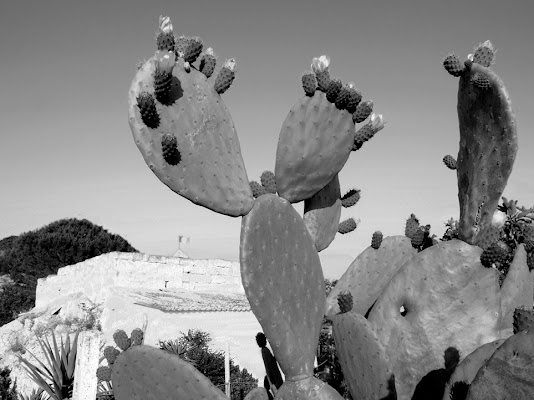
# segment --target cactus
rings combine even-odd
[[[98,381],[111,381],[111,377],[112,369],[108,366],[101,366],[97,368],[96,375],[98,379]]]
[[[443,161],[446,167],[452,170],[456,170],[457,168],[457,163],[455,159],[450,155],[446,155],[445,157],[444,155]]]
[[[116,330],[114,334],[113,333],[113,338],[118,348],[124,351],[131,347],[131,340],[128,336],[124,330]]]
[[[260,331],[256,336],[256,341],[258,345],[261,349],[262,357],[267,375],[268,381],[278,389],[282,386],[283,380],[279,368],[278,364],[271,352],[266,346],[267,342],[265,335]]]
[[[112,346],[106,346],[104,349],[104,356],[106,359],[109,365],[112,365],[115,361],[118,355],[120,355],[120,351],[115,348]]]
[[[521,306],[514,309],[513,320],[513,333],[515,334],[522,331],[529,329],[534,329],[534,309],[531,307]]]
[[[319,90],[314,91],[313,96],[304,96],[292,107],[282,126],[277,147],[275,172],[279,195],[292,203],[298,202],[309,198],[327,185],[345,164],[354,146],[355,128],[351,114],[345,109],[341,110],[328,100],[327,96],[334,100],[334,94],[328,95],[328,86],[324,87],[326,80],[330,86],[330,78],[327,79],[329,60],[326,56],[313,59],[312,68],[316,75]]]
[[[460,76],[457,107],[460,131],[460,148],[457,161],[457,167],[460,215],[459,238],[471,244],[477,244],[485,231],[489,229],[493,215],[511,172],[517,152],[517,138],[515,118],[507,91],[501,79],[488,67],[493,57],[493,48],[490,42],[486,42],[476,51],[477,57],[465,63],[469,68],[465,68]]]
[[[478,45],[474,50],[473,57],[472,61],[485,67],[489,67],[494,61],[495,50],[491,42],[488,39],[487,41]]]
[[[353,399],[383,398],[392,396],[387,398],[396,398],[395,386],[393,383],[393,391],[389,390],[388,382],[391,378],[395,383],[395,377],[389,367],[389,361],[385,351],[371,325],[362,315],[352,311],[352,295],[348,292],[341,292],[338,299],[341,312],[333,317],[333,325],[332,330],[337,352],[341,366]]]
[[[217,212],[231,216],[243,216],[251,209],[254,200],[243,162],[239,143],[232,119],[219,94],[228,88],[235,74],[235,61],[227,62],[219,72],[213,89],[204,74],[195,69],[186,70],[183,59],[177,57],[176,64],[172,70],[172,82],[168,100],[169,106],[161,104],[152,97],[156,66],[161,64],[163,55],[160,53],[146,61],[136,74],[130,87],[129,96],[129,122],[135,141],[147,164],[160,180],[172,190],[193,202]],[[181,47],[186,38],[177,39],[177,52],[181,54]],[[170,149],[166,160],[162,151]],[[197,43],[195,38],[186,42]]]
[[[328,185],[310,198],[305,200],[304,205],[304,222],[315,244],[316,250],[319,252],[327,248],[334,239],[338,229],[341,214],[342,202],[340,199],[340,188],[338,176],[337,174]]]
[[[216,63],[216,57],[212,48],[207,48],[205,52],[202,56],[200,60],[199,67],[199,71],[203,73],[206,77],[206,78],[210,78],[213,73],[215,69]]]
[[[446,385],[443,398],[447,400],[465,400],[465,396],[467,395],[467,389],[475,377],[479,369],[482,368],[495,351],[500,346],[504,343],[505,339],[499,339],[492,342],[484,344],[473,351],[464,358],[456,367],[449,380],[448,384]],[[465,393],[464,398],[460,397],[460,392]],[[461,386],[466,392],[462,392]]]
[[[301,79],[303,88],[306,95],[310,97],[313,96],[317,88],[317,80],[315,74],[312,72],[307,71],[303,74]]]
[[[480,368],[474,379],[471,383],[466,400],[486,400],[509,399],[525,400],[532,399],[532,377],[534,374],[534,365],[532,362],[532,356],[534,352],[534,330],[530,330],[520,332],[509,337],[501,346],[497,348],[493,354],[485,364],[483,368]]]
[[[144,335],[143,330],[139,328],[134,328],[136,329],[132,330],[131,335],[130,334],[132,345],[142,345],[144,341]]]

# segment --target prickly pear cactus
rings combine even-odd
[[[457,107],[460,132],[460,147],[457,160],[457,168],[460,211],[459,238],[471,244],[477,244],[484,233],[490,227],[492,218],[512,170],[518,148],[515,118],[508,93],[501,79],[489,68],[493,55],[493,47],[489,41],[480,45],[475,51],[476,57],[465,62],[465,67],[459,75],[458,103]],[[443,64],[448,71],[448,64]]]
[[[114,363],[112,374],[113,390],[115,398],[119,399],[140,400],[164,399],[173,400],[187,400],[210,399],[223,400],[227,399],[226,395],[190,364],[178,356],[154,347],[143,345],[137,345],[123,352]]]
[[[331,182],[318,192],[304,202],[304,221],[307,228],[314,241],[316,249],[319,252],[327,248],[334,239],[338,230],[341,213],[342,201],[340,198],[340,188],[338,175],[335,175]]]
[[[277,392],[277,399],[341,399],[340,395],[332,388],[313,377],[315,355],[325,308],[325,294],[324,279],[318,254],[313,241],[303,220],[287,200],[272,194],[267,194],[258,198],[249,214],[242,219],[240,253],[241,275],[244,289],[252,309],[271,345],[275,357],[287,380]]]
[[[252,208],[253,197],[242,158],[239,142],[232,118],[220,95],[222,88],[231,83],[230,75],[234,74],[235,62],[223,67],[213,83],[206,75],[191,64],[198,45],[198,41],[192,41],[188,62],[169,51],[160,50],[140,67],[131,84],[128,95],[129,123],[136,143],[148,166],[159,179],[172,190],[198,205],[229,216],[243,216]],[[161,31],[172,35],[172,24],[168,20],[159,27]]]
[[[385,398],[396,399],[395,378],[390,367],[390,363],[385,350],[378,338],[371,324],[362,315],[352,311],[352,295],[348,292],[343,292],[338,296],[341,312],[333,317],[333,335],[337,352],[345,379],[349,387],[353,399],[369,399],[373,398],[380,399]]]

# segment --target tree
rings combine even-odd
[[[181,353],[182,358],[192,360],[197,370],[206,376],[212,383],[223,391],[225,390],[225,355],[223,351],[216,351],[209,349],[208,344],[211,340],[210,334],[200,330],[189,330],[186,334],[182,333],[182,335],[178,340],[181,349],[185,349],[185,353]],[[251,390],[257,386],[258,380],[254,378],[245,367],[243,370],[230,359],[231,400],[241,400],[241,392],[245,395]],[[160,348],[169,350],[178,346],[165,346],[164,342],[160,342]]]
[[[12,321],[18,313],[34,308],[37,279],[56,273],[62,267],[75,264],[100,255],[114,251],[127,252],[138,252],[127,241],[120,236],[110,233],[102,227],[94,224],[87,220],[69,219],[61,219],[36,230],[24,233],[19,236],[11,236],[0,241],[0,248],[2,252],[0,259],[0,275],[8,274],[15,283],[10,290],[6,288],[0,293],[0,326]]]

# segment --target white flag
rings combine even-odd
[[[184,244],[188,244],[190,241],[190,237],[188,237],[180,235],[179,238],[179,243],[182,244],[182,243]]]

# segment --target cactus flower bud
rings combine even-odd
[[[205,54],[215,57],[215,54],[213,48],[210,47],[205,50]]]
[[[500,228],[505,224],[507,218],[507,214],[506,213],[499,210],[496,210],[493,215],[493,216],[491,224],[493,227]]]
[[[235,72],[236,66],[236,61],[233,57],[225,62],[223,67],[227,68],[228,69],[233,72]]]
[[[320,72],[327,70],[330,62],[330,58],[325,55],[323,55],[318,58],[313,58],[312,63],[311,65],[312,69],[315,73]]]
[[[386,121],[384,121],[382,114],[371,113],[369,124],[373,132],[375,133],[379,131],[385,127]]]
[[[157,51],[155,55],[155,59],[157,63],[157,67],[159,70],[168,74],[172,72],[176,62],[176,57],[174,53],[169,51]]]
[[[474,56],[473,54],[469,54],[467,57],[467,58],[469,61],[473,61],[474,57]]]
[[[159,27],[161,32],[165,34],[171,34],[173,30],[173,27],[169,17],[164,17],[160,15],[159,20]]]

